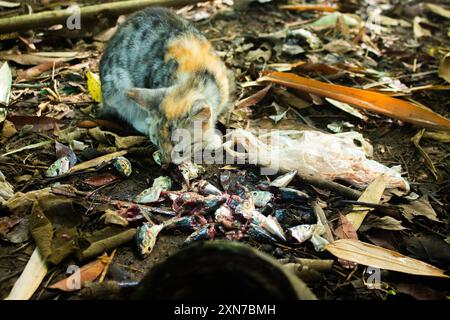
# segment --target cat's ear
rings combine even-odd
[[[136,102],[143,108],[147,110],[150,110],[156,107],[158,107],[161,102],[164,98],[167,93],[168,88],[159,88],[155,89],[141,88],[131,88],[127,93],[128,97],[129,97]]]
[[[191,114],[191,119],[194,121],[199,121],[204,123],[205,122],[209,122],[209,121],[211,117],[211,109],[209,106],[205,105],[202,106],[194,110],[193,114]]]

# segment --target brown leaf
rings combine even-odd
[[[340,214],[339,215],[339,223],[335,231],[336,236],[340,238],[341,239],[358,239],[357,233],[353,226],[344,215]]]
[[[236,108],[244,108],[252,106],[256,104],[264,98],[271,87],[271,85],[266,86],[266,87],[252,95],[248,97],[243,99],[240,101],[236,103]]]
[[[33,125],[32,132],[40,132],[50,130],[61,125],[60,121],[54,118],[49,117],[25,116],[8,116],[7,119],[13,123],[17,130],[19,130],[26,125]]]
[[[398,244],[396,240],[392,231],[379,229],[372,229],[364,233],[364,235],[369,241],[378,246],[391,250],[395,251],[399,251]]]
[[[6,216],[4,217],[0,217],[0,236],[1,236],[5,237],[9,230],[19,223],[20,222],[22,218],[21,218],[17,216]]]
[[[87,129],[94,128],[100,126],[101,128],[110,129],[120,130],[124,130],[124,126],[109,120],[99,119],[94,120],[96,121],[90,120],[81,121],[78,125],[78,127],[83,128],[89,128]]]
[[[61,65],[64,61],[59,59],[58,60],[50,61],[45,62],[34,67],[22,71],[22,70],[17,72],[16,82],[18,82],[30,80],[35,78],[39,76],[46,71],[47,71],[55,67],[55,68]]]
[[[97,167],[97,166],[110,161],[118,157],[123,156],[128,152],[126,151],[119,151],[113,153],[104,155],[76,165],[69,170],[69,173],[72,173],[82,171],[93,167]]]
[[[28,54],[3,54],[5,55],[0,55],[0,59],[4,60],[13,61],[16,63],[23,65],[39,65],[45,63],[51,63],[56,62],[59,60],[58,59],[36,55]]]
[[[86,179],[84,182],[91,186],[98,187],[108,184],[118,179],[118,177],[114,175],[110,174],[106,174],[106,175],[97,176]]]
[[[450,263],[450,245],[441,239],[437,237],[427,236],[423,235],[423,236],[412,237],[403,239],[403,243],[406,247],[407,250],[415,256],[428,261],[433,262],[440,262],[449,265]]]
[[[398,292],[409,295],[413,297],[418,300],[441,300],[445,299],[445,294],[420,284],[408,283],[399,283],[394,286]]]
[[[94,261],[83,266],[79,271],[74,273],[70,276],[48,287],[50,289],[59,289],[63,291],[69,292],[78,290],[82,288],[86,282],[90,282],[93,281],[100,276],[106,265],[101,257]]]
[[[340,214],[339,215],[339,224],[335,231],[336,236],[340,238],[341,239],[358,239],[357,233],[353,226],[344,215]],[[353,268],[357,266],[357,264],[353,262],[343,259],[338,258],[338,260],[341,265],[345,268]]]
[[[268,81],[306,92],[320,96],[326,97],[350,104],[365,109],[420,126],[441,130],[450,131],[450,120],[434,112],[428,108],[372,91],[331,84],[295,75],[291,73],[275,72],[271,72],[257,80],[260,82],[264,82]]]
[[[449,276],[445,275],[443,270],[418,260],[410,258],[399,253],[360,241],[352,239],[341,239],[327,245],[325,248],[329,252],[339,258],[355,262],[356,263],[377,268],[417,275],[445,278],[450,278]]]
[[[442,222],[438,218],[436,213],[430,203],[428,199],[428,195],[424,195],[419,199],[415,200],[408,204],[402,204],[397,206],[402,208],[402,213],[404,217],[410,221],[416,216],[424,216],[430,220],[438,222]]]

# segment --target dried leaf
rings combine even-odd
[[[79,172],[80,171],[88,169],[94,167],[96,167],[106,162],[108,162],[116,158],[124,155],[127,154],[127,151],[119,151],[113,153],[102,156],[99,157],[76,165],[69,170],[69,173]]]
[[[9,295],[5,300],[26,300],[30,299],[33,294],[39,286],[47,273],[47,266],[38,249],[36,247],[26,266],[21,275],[16,282]]]
[[[0,59],[10,61],[23,65],[39,65],[44,63],[63,62],[67,62],[74,59],[80,59],[88,57],[91,54],[88,52],[37,52],[39,53],[25,54],[6,54],[0,55]]]
[[[400,221],[389,216],[380,217],[374,216],[368,216],[365,220],[363,224],[360,228],[361,231],[365,231],[374,228],[396,231],[407,229],[406,228],[402,226],[401,221]]]
[[[412,236],[408,238],[405,237],[402,242],[408,251],[416,257],[432,262],[439,262],[445,265],[450,265],[450,245],[438,237],[431,236],[425,235],[420,236]]]
[[[370,184],[359,198],[358,201],[362,202],[378,204],[380,201],[384,191],[386,187],[386,183],[384,175],[381,175]],[[361,206],[353,206],[352,212],[346,215],[347,220],[352,224],[355,230],[358,230],[367,214],[374,209]]]
[[[3,124],[2,133],[2,138],[8,139],[14,135],[18,132],[13,123],[7,120],[5,120]]]
[[[68,292],[74,291],[78,290],[82,288],[86,282],[91,282],[98,278],[101,274],[105,268],[106,264],[103,258],[99,257],[98,259],[83,266],[80,270],[75,272],[70,276],[48,287],[50,289],[57,289]]]
[[[330,98],[356,106],[410,123],[439,130],[450,131],[450,120],[440,115],[425,107],[402,100],[390,97],[380,93],[348,87],[326,83],[315,80],[302,77],[291,73],[272,72],[262,77],[257,82],[268,81],[313,94]]]
[[[57,60],[45,62],[36,66],[23,71],[22,70],[17,72],[16,82],[20,82],[30,80],[38,77],[43,73],[54,68],[59,67],[63,62],[64,64],[64,60],[57,59]]]
[[[292,5],[282,5],[278,7],[281,9],[299,11],[303,12],[304,11],[315,11],[330,12],[334,12],[338,10],[338,7],[329,5],[309,4],[296,4]]]
[[[46,141],[45,141],[30,145],[17,149],[10,151],[1,155],[0,156],[1,157],[3,157],[9,155],[26,150],[30,150],[32,149],[39,148],[48,144],[52,144],[52,140],[48,140]]]
[[[110,174],[106,174],[106,175],[97,176],[86,179],[84,182],[90,185],[95,187],[99,187],[105,185],[106,185],[118,179],[118,177],[114,175]]]
[[[402,213],[404,217],[410,221],[416,216],[424,216],[433,221],[442,222],[437,218],[437,214],[431,205],[428,199],[428,195],[424,195],[423,197],[408,204],[401,204],[397,207],[403,208]]]
[[[339,215],[339,223],[335,231],[336,236],[340,238],[341,239],[358,239],[357,233],[353,226],[344,215],[340,214]]]
[[[422,22],[428,22],[428,20],[427,19],[416,16],[413,21],[413,27],[414,35],[416,38],[420,38],[425,36],[427,37],[431,37],[432,35],[430,31],[430,30],[423,28],[422,27],[420,24]]]
[[[337,236],[341,239],[358,239],[357,233],[353,226],[347,219],[344,215],[340,214],[339,215],[339,224],[335,231],[336,236]],[[338,258],[338,260],[341,265],[345,268],[354,268],[358,265],[356,263],[343,259]]]
[[[77,127],[90,129],[99,126],[103,128],[109,129],[122,130],[124,129],[123,125],[121,125],[109,120],[99,119],[94,120],[96,121],[90,120],[86,120],[82,121],[77,125],[79,126]]]
[[[18,131],[23,127],[27,125],[33,125],[31,131],[36,132],[41,132],[51,130],[56,127],[60,127],[62,126],[61,122],[57,119],[49,117],[25,116],[7,116],[7,120],[11,121],[15,126]]]
[[[425,8],[432,12],[445,18],[450,19],[450,10],[448,10],[442,7],[435,4],[430,3],[426,3],[425,6]]]
[[[254,94],[237,102],[235,107],[238,108],[244,108],[252,106],[256,104],[262,100],[270,89],[272,85],[269,85]]]
[[[100,103],[102,100],[101,88],[101,84],[100,79],[98,75],[88,70],[86,73],[88,90],[90,94],[94,101]]]
[[[148,139],[143,136],[130,136],[122,137],[115,134],[111,132],[101,130],[99,127],[96,127],[88,130],[89,135],[96,139],[98,141],[107,144],[113,143],[119,149],[127,149],[141,144]]]
[[[36,55],[30,54],[6,54],[4,55],[0,55],[0,59],[1,59],[14,62],[23,65],[40,65],[45,63],[49,63],[53,64],[54,62],[58,62],[58,59]]]
[[[401,293],[406,294],[413,297],[418,300],[445,300],[445,294],[428,287],[421,284],[413,283],[399,283],[394,286],[397,292]]]
[[[0,217],[0,236],[5,237],[9,230],[11,229],[21,221],[21,218],[13,215],[14,216],[10,216]]]
[[[323,16],[317,20],[312,23],[305,25],[307,26],[323,28],[327,28],[334,27],[337,23],[338,20],[343,21],[346,25],[350,27],[354,27],[358,26],[361,22],[361,20],[357,15],[345,14],[344,14],[340,12],[332,12],[334,13],[327,14]]]
[[[339,258],[355,262],[356,263],[377,268],[417,275],[445,278],[450,278],[450,277],[444,274],[444,270],[442,270],[419,260],[413,259],[396,252],[356,240],[352,239],[341,239],[327,245],[324,249]]]

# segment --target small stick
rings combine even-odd
[[[312,206],[313,210],[316,215],[318,220],[321,222],[325,229],[325,237],[330,243],[334,241],[334,238],[330,228],[329,223],[324,211],[319,205],[317,200],[313,201]]]
[[[106,275],[110,265],[111,264],[114,257],[117,249],[114,249],[110,256],[107,260],[107,262],[105,266],[103,271],[99,280],[99,283],[102,283]]]
[[[357,199],[361,196],[362,192],[350,188],[342,185],[338,183],[311,176],[303,175],[298,173],[299,178],[305,182],[319,188],[330,190],[339,194],[347,197],[351,199]]]

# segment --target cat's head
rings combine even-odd
[[[161,162],[165,164],[181,162],[203,147],[203,142],[209,139],[214,127],[212,110],[205,96],[195,91],[183,92],[162,88],[157,89],[133,88],[128,92],[128,96],[139,104],[138,105],[148,112],[157,110],[160,117],[159,121],[149,118],[148,123],[151,141],[158,146],[161,153]]]

